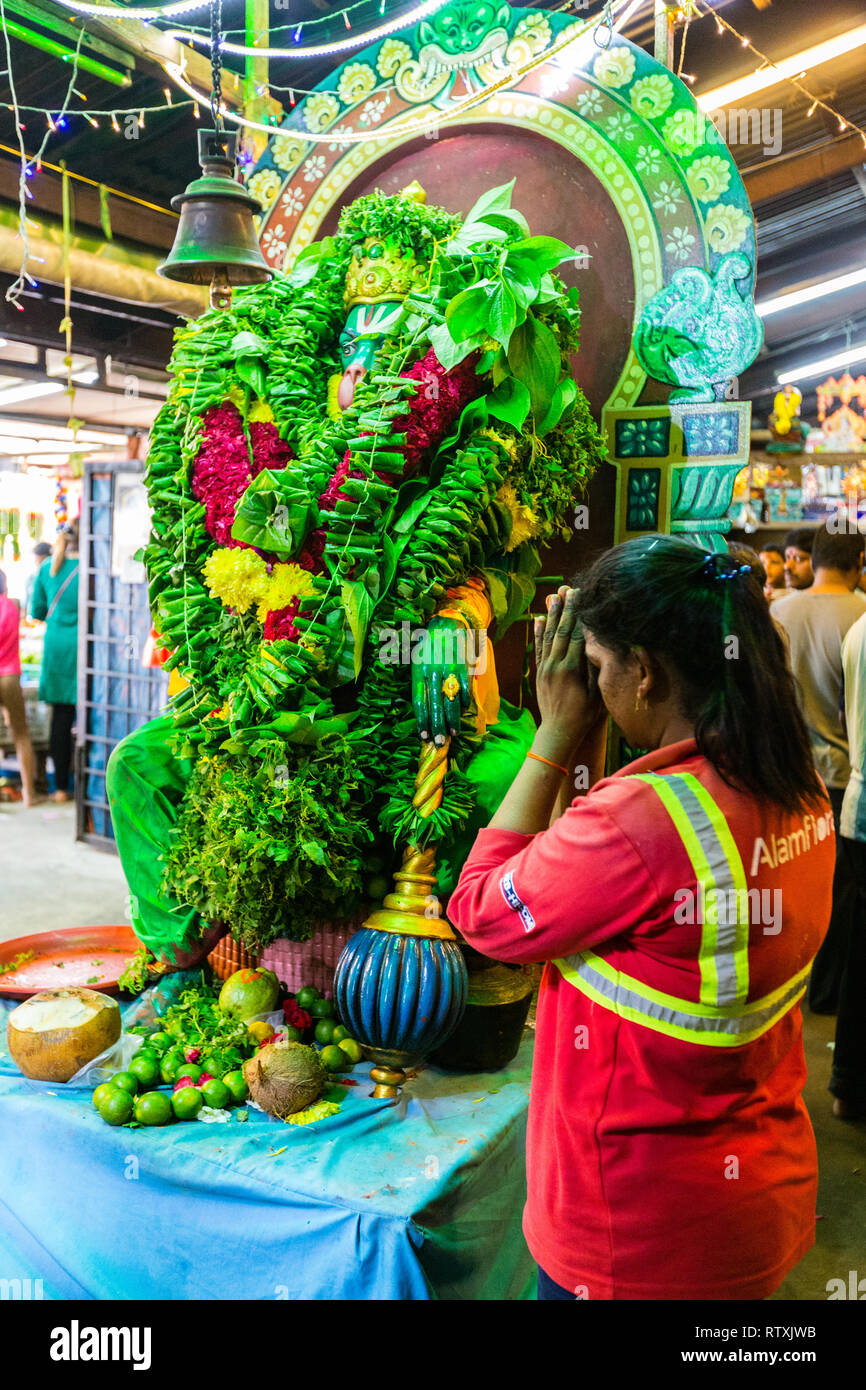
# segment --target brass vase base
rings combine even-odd
[[[378,1065],[370,1071],[370,1078],[376,1083],[372,1094],[375,1099],[395,1099],[399,1098],[401,1088],[408,1078],[403,1068],[393,1068],[383,1065]]]
[[[383,907],[373,912],[363,923],[364,927],[398,934],[448,940],[456,940],[454,929],[448,921],[436,896],[435,850],[409,846],[405,851],[400,869],[394,873],[395,890],[384,898]]]

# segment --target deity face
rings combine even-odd
[[[386,300],[373,305],[357,304],[350,310],[339,339],[341,363],[343,373],[338,388],[337,401],[341,410],[347,409],[352,403],[357,385],[369,369],[385,335],[382,325],[399,306],[400,300]]]
[[[489,0],[456,0],[456,2],[421,24],[419,31],[420,42],[426,47],[419,56],[426,67],[426,60],[438,59],[441,66],[454,66],[449,60],[472,58],[476,60],[508,42],[509,7]]]

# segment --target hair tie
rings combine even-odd
[[[710,553],[706,557],[700,572],[703,577],[713,583],[720,584],[743,576],[752,574],[751,566],[737,563],[732,556],[722,553]]]

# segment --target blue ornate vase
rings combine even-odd
[[[371,1073],[377,1096],[397,1096],[406,1068],[416,1064],[450,1037],[465,1011],[468,988],[466,966],[454,933],[431,890],[435,880],[432,851],[409,850],[396,877],[396,889],[346,945],[337,964],[334,980],[334,999],[342,1021],[376,1065]]]

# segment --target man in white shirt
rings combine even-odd
[[[842,647],[845,707],[851,774],[842,805],[840,847],[856,889],[852,927],[840,982],[836,1036],[830,1090],[834,1097],[834,1114],[844,1119],[866,1115],[866,617],[865,613],[848,631]]]
[[[809,731],[815,765],[826,787],[832,804],[837,837],[837,860],[833,891],[833,911],[827,935],[814,963],[809,989],[809,1003],[814,1013],[835,1013],[854,906],[855,886],[850,867],[839,849],[839,820],[850,773],[848,741],[842,718],[842,643],[849,629],[863,614],[862,600],[854,594],[863,564],[864,539],[855,531],[831,531],[825,525],[814,532],[811,559],[815,582],[808,588],[790,592],[772,604],[773,617],[789,636],[791,668],[800,688],[803,712]]]

